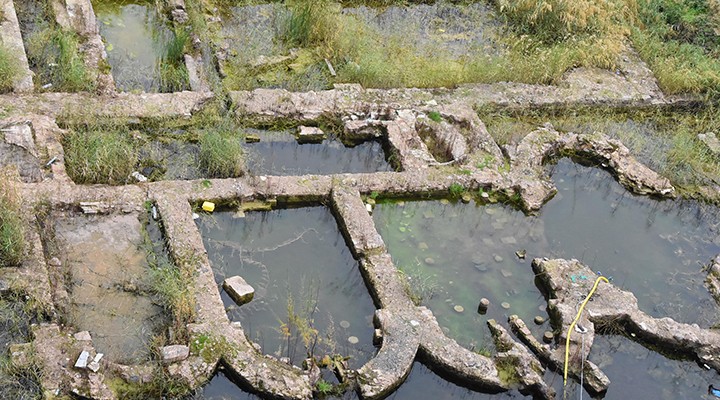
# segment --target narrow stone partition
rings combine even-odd
[[[0,7],[1,15],[0,22],[0,36],[2,44],[12,53],[19,66],[19,71],[13,83],[13,91],[20,93],[32,92],[34,87],[32,78],[33,74],[29,67],[27,58],[14,5],[13,0],[0,0]]]
[[[578,354],[584,350],[584,356],[571,358],[570,371],[577,377],[581,368],[581,361],[590,353],[596,333],[603,330],[627,335],[647,346],[663,348],[679,356],[689,356],[702,365],[720,372],[720,361],[717,356],[720,346],[720,334],[710,329],[703,329],[694,324],[690,325],[679,323],[669,318],[653,318],[638,308],[637,299],[632,293],[619,289],[615,285],[601,281],[592,299],[586,306],[578,321],[582,333],[568,332],[571,323],[576,317],[578,304],[587,296],[598,276],[590,268],[575,260],[552,259],[533,259],[532,267],[542,290],[548,298],[548,308],[554,325],[559,331],[559,342],[563,345],[570,334],[570,354]],[[607,378],[593,364],[585,366],[585,372],[590,374],[587,384],[593,391],[607,386]],[[558,361],[565,350],[565,346],[559,346],[553,353],[535,345],[530,345],[545,359]],[[523,331],[523,324],[515,322],[514,328]],[[521,334],[529,341],[533,340],[526,334]]]

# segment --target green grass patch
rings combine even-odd
[[[33,34],[28,40],[28,58],[31,66],[39,73],[36,77],[36,85],[41,86],[48,83],[52,84],[52,90],[72,92],[77,91],[93,91],[95,87],[95,82],[85,65],[80,49],[80,37],[74,32],[49,27]]]
[[[16,183],[10,177],[8,173],[3,171],[0,177],[0,267],[17,266],[21,264],[23,260],[26,241],[25,240],[25,229],[23,220],[21,216],[21,201],[16,187]]]
[[[102,183],[114,185],[124,184],[127,180],[137,162],[137,152],[127,132],[121,130],[111,129],[93,130],[73,130],[64,136],[62,140],[65,152],[65,162],[67,173],[75,183],[82,184]]]
[[[160,67],[160,92],[175,92],[187,89],[189,79],[187,70],[184,61],[185,48],[189,38],[189,33],[183,29],[177,29],[171,36],[165,46]]]
[[[201,168],[207,173],[209,177],[218,178],[223,178],[236,177],[242,175],[244,166],[244,153],[242,143],[242,135],[237,132],[231,124],[221,124],[214,129],[201,132],[200,141],[200,152],[199,156]]]
[[[655,74],[662,89],[668,93],[708,93],[716,95],[720,92],[720,36],[720,3],[713,0],[643,0],[640,4],[637,27],[633,29],[631,37],[634,45],[642,57],[649,65]]]
[[[214,361],[221,357],[227,357],[232,358],[237,355],[238,349],[231,344],[225,337],[221,337],[208,333],[202,333],[192,338],[190,342],[190,350],[191,354],[201,357],[204,361],[209,363]]]

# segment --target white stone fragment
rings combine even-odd
[[[79,368],[82,369],[86,368],[88,364],[88,360],[91,354],[87,351],[82,351],[77,360],[75,364],[74,363],[75,368]]]

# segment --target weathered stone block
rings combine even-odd
[[[73,335],[76,340],[81,341],[91,341],[92,339],[90,333],[87,331],[80,331],[82,332],[78,332]]]
[[[171,346],[166,346],[161,349],[161,355],[163,363],[167,364],[179,361],[185,360],[189,355],[189,347],[184,345],[169,345]]]
[[[82,351],[77,360],[75,364],[74,363],[75,368],[78,368],[83,369],[87,367],[89,358],[90,358],[90,353],[87,351]]]
[[[254,296],[254,288],[250,285],[240,276],[235,276],[226,279],[223,283],[223,288],[238,305],[242,305],[251,301]]]
[[[320,128],[314,127],[300,126],[298,129],[297,139],[299,143],[313,143],[322,142],[328,136]]]

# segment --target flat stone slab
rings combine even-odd
[[[246,282],[241,276],[234,276],[226,279],[223,283],[223,288],[238,305],[240,306],[249,302],[253,299],[255,291],[253,287]]]

